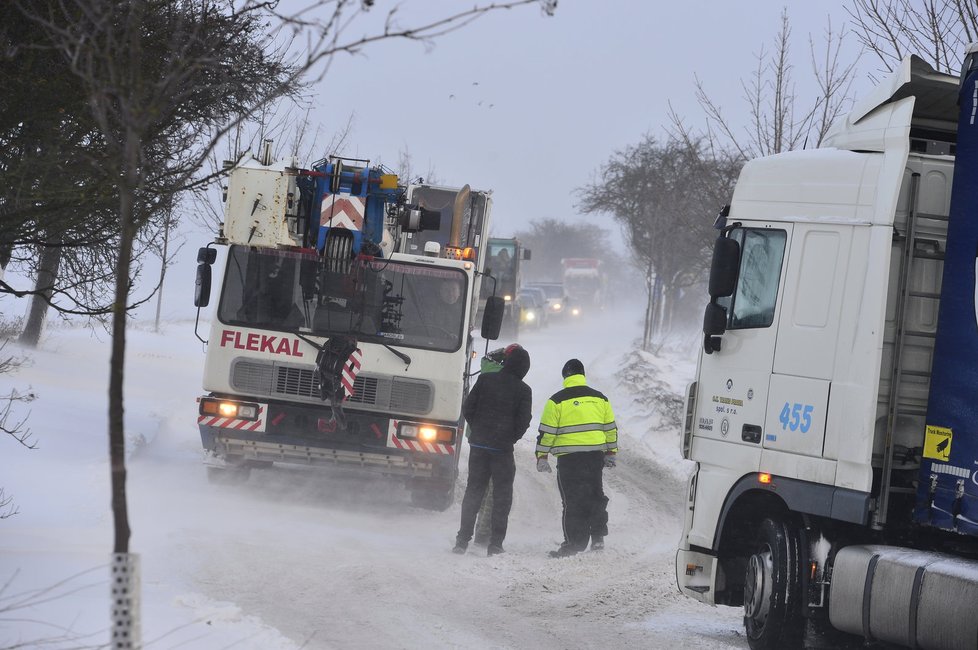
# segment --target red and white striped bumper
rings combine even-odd
[[[260,405],[259,407],[257,420],[249,420],[206,415],[198,415],[198,425],[200,425],[253,432],[264,432],[266,425],[265,415],[266,409],[264,405]]]

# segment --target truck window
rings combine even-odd
[[[430,210],[438,211],[441,215],[439,230],[423,231],[409,234],[406,253],[422,255],[425,243],[432,241],[437,242],[443,248],[449,244],[455,199],[457,194],[456,190],[424,186],[413,187],[409,201]],[[473,192],[471,196],[471,206],[462,214],[459,246],[476,248],[476,257],[482,243],[479,238],[486,216],[487,202],[483,193]]]
[[[786,232],[782,230],[758,229],[744,229],[733,231],[731,235],[741,243],[741,259],[737,286],[733,296],[719,301],[728,311],[728,329],[762,328],[769,327],[773,323],[782,264],[786,241]]]

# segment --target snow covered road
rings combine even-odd
[[[534,390],[534,412],[538,416],[547,397],[560,387],[560,366],[572,355],[584,360],[590,382],[610,396],[620,423],[622,450],[617,468],[606,472],[606,490],[611,498],[607,550],[557,560],[546,555],[561,542],[560,503],[554,474],[537,474],[533,459],[536,419],[516,450],[518,470],[505,554],[487,559],[483,547],[472,545],[464,557],[451,554],[465,478],[466,448],[456,504],[443,513],[410,508],[407,494],[398,483],[306,468],[255,470],[244,485],[213,485],[206,480],[194,419],[202,356],[185,324],[171,324],[165,337],[137,331],[131,342],[127,415],[131,435],[141,428],[147,442],[133,452],[128,469],[133,551],[142,556],[144,640],[149,648],[575,648],[745,648],[739,610],[708,608],[678,595],[673,567],[686,469],[678,453],[675,431],[649,426],[648,405],[635,401],[636,380],[620,381],[622,362],[640,328],[639,314],[629,313],[558,324],[520,337],[533,363],[527,380]],[[52,332],[50,348],[37,353],[34,365],[8,381],[29,382],[41,395],[30,420],[45,453],[18,451],[18,471],[7,472],[8,460],[0,461],[7,488],[16,491],[22,513],[0,523],[0,579],[14,577],[12,589],[21,591],[53,578],[45,562],[79,571],[105,564],[110,548],[103,412],[82,411],[93,448],[86,458],[86,477],[65,494],[35,499],[34,485],[58,480],[53,469],[73,466],[57,451],[65,446],[55,415],[38,415],[45,400],[56,405],[65,386],[55,386],[55,364],[77,350],[79,375],[67,380],[72,390],[89,390],[93,401],[101,400],[99,350],[107,357],[107,345],[82,349],[68,341],[88,332]],[[31,617],[63,617],[55,623],[90,642],[104,632],[108,619],[98,620],[107,588],[98,571],[88,587],[31,612]],[[9,621],[0,607],[0,649],[44,628]],[[660,380],[681,387],[693,369],[681,356],[675,366],[663,360]]]

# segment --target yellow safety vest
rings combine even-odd
[[[575,374],[564,379],[564,388],[553,395],[546,403],[539,425],[536,452],[538,458],[553,454],[557,456],[568,453],[596,451],[617,452],[617,427],[610,402],[604,394],[588,386],[584,374]]]

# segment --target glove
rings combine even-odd
[[[616,468],[616,457],[614,453],[610,453],[605,455],[604,460],[604,468]]]
[[[552,469],[550,465],[547,456],[537,458],[537,471],[540,472],[551,473]]]

